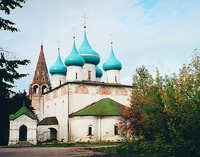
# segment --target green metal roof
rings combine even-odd
[[[23,115],[25,115],[32,119],[37,120],[37,118],[35,114],[30,111],[24,106],[20,108],[16,113],[9,116],[10,121],[11,120],[14,120],[19,117]]]
[[[74,113],[68,116],[71,116],[69,117],[82,116],[117,116],[121,115],[122,112],[125,108],[125,106],[109,98],[104,98],[106,99],[102,99],[97,102],[93,103],[87,107]]]

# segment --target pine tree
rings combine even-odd
[[[2,11],[6,14],[8,15],[12,12],[10,11],[14,9],[17,7],[23,8],[22,7],[22,5],[21,4],[26,2],[26,0],[0,0],[0,11]],[[16,32],[20,30],[18,29],[15,27],[14,28],[15,23],[7,19],[5,19],[1,17],[0,18],[0,30],[8,30],[6,31]]]

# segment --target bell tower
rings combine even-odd
[[[41,45],[40,53],[39,56],[35,71],[35,72],[32,83],[30,86],[29,91],[29,97],[32,101],[32,106],[35,110],[35,112],[38,116],[39,113],[40,107],[40,99],[42,94],[49,90],[50,90],[51,86],[50,79],[49,81],[49,76],[46,63],[43,49],[43,45]]]

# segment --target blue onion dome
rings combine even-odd
[[[121,70],[122,69],[122,65],[120,61],[117,60],[114,54],[112,44],[111,46],[111,50],[109,58],[103,65],[103,69],[104,71],[111,70]]]
[[[82,59],[84,58],[80,56],[76,48],[75,41],[75,36],[74,38],[72,50],[70,54],[65,60],[65,65],[70,66],[81,66],[82,67],[85,63],[84,59]]]
[[[98,53],[92,49],[92,48],[89,43],[87,39],[86,32],[85,30],[84,32],[84,37],[81,45],[79,49],[78,50],[78,51],[81,57],[82,55],[83,59],[84,57],[85,63],[88,63],[96,65],[100,62],[100,57]]]
[[[51,66],[50,70],[50,74],[53,75],[64,75],[65,77],[67,69],[65,65],[63,63],[61,59],[59,49],[58,50],[58,54],[57,59],[54,65],[52,66]]]
[[[96,76],[97,78],[101,78],[103,74],[103,72],[96,64]]]

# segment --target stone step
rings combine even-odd
[[[18,143],[13,146],[23,146],[21,147],[28,146],[33,146],[33,144],[27,141],[19,141]]]

